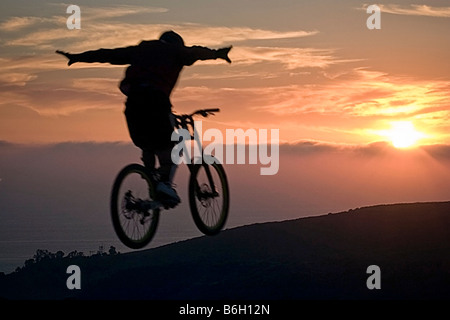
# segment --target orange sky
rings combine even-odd
[[[199,62],[184,70],[172,97],[176,112],[185,112],[204,107],[220,107],[223,111],[204,125],[219,128],[278,128],[282,142],[293,143],[300,140],[310,140],[341,144],[364,144],[392,138],[385,134],[395,121],[408,121],[421,133],[420,144],[447,144],[449,140],[450,90],[449,36],[450,7],[446,1],[428,1],[422,5],[409,1],[379,2],[381,9],[381,30],[370,30],[366,28],[367,13],[360,1],[251,1],[243,3],[239,1],[192,1],[188,4],[177,1],[153,1],[150,7],[146,1],[99,1],[79,1],[82,22],[80,31],[66,28],[66,5],[45,2],[7,1],[1,2],[0,25],[0,140],[24,143],[49,143],[67,141],[130,141],[122,111],[125,98],[117,88],[125,67],[102,64],[78,64],[68,67],[64,58],[53,53],[58,49],[72,52],[137,44],[140,40],[157,38],[162,31],[172,29],[182,34],[187,45],[202,45],[214,48],[233,45],[230,56],[234,63],[230,65],[222,61]]]

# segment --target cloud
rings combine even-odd
[[[160,13],[165,13],[169,11],[169,9],[160,7],[136,6],[134,5],[113,5],[105,7],[91,7],[79,6],[83,13],[83,18],[90,20],[101,19],[116,18],[139,14]]]
[[[97,110],[114,109],[122,109],[123,103],[123,99],[120,92],[113,92],[114,88],[109,88],[107,92],[88,90],[81,88],[70,88],[52,89],[36,88],[27,92],[22,92],[18,95],[23,98],[18,104],[28,108],[43,116],[68,116],[76,114],[82,111],[97,109]]]
[[[50,85],[50,83],[41,82],[33,79],[33,83],[20,85],[20,82],[8,83],[0,83],[0,110],[10,108],[10,106],[24,107],[37,113],[42,116],[65,116],[85,110],[100,109],[98,110],[115,109],[123,104],[123,96],[118,89],[118,82],[107,78],[93,78],[84,79],[82,78],[76,79],[62,80],[60,86]],[[24,74],[19,74],[18,78],[27,76]],[[8,74],[9,77],[14,74]],[[37,80],[37,76],[33,76]]]
[[[31,74],[21,73],[17,73],[14,72],[10,73],[0,74],[0,83],[7,83],[11,85],[24,86],[26,85],[26,83],[32,80],[36,79],[36,76]]]
[[[173,30],[181,33],[187,45],[206,45],[211,46],[228,45],[243,41],[252,40],[268,40],[305,37],[314,35],[318,33],[317,31],[294,31],[282,32],[244,27],[230,27],[210,26],[199,24],[188,23],[180,24],[146,24],[119,22],[115,23],[107,22],[103,19],[94,19],[89,24],[85,23],[80,31],[68,30],[64,24],[57,28],[47,28],[29,32],[23,35],[5,41],[5,45],[10,46],[28,46],[43,49],[55,48],[58,46],[68,46],[77,51],[91,49],[94,42],[96,47],[114,47],[132,45],[138,44],[141,40],[158,38],[161,33],[166,30]]]
[[[98,47],[116,47],[136,44],[144,38],[149,39],[158,37],[163,31],[172,29],[181,32],[187,44],[218,45],[234,43],[249,40],[270,40],[305,37],[318,34],[317,30],[309,31],[300,30],[286,31],[276,31],[257,28],[243,27],[210,26],[197,23],[185,23],[171,24],[149,23],[147,18],[143,18],[142,14],[162,14],[168,12],[167,8],[130,5],[114,5],[99,7],[80,5],[82,23],[81,30],[67,30],[66,23],[68,16],[62,15],[56,15],[44,17],[35,16],[19,17],[11,17],[0,24],[0,31],[4,32],[3,46],[22,46],[45,50],[61,46],[83,50],[90,49],[94,43]],[[68,4],[48,4],[48,6],[57,7],[58,12],[66,8]],[[13,31],[22,31],[17,34]]]
[[[92,92],[96,93],[101,92],[108,95],[111,95],[117,98],[118,92],[117,88],[119,83],[119,79],[103,78],[97,78],[94,77],[90,78],[82,78],[74,79],[72,83],[72,88],[84,92]]]
[[[315,112],[326,113],[345,113],[349,115],[364,117],[371,116],[384,116],[388,117],[403,116],[413,116],[425,113],[448,110],[450,103],[450,81],[423,81],[390,76],[382,73],[361,68],[352,70],[330,82],[317,85],[291,86],[266,89],[270,96],[278,97],[267,101],[274,101],[261,107],[270,112],[281,114],[289,114]]]
[[[95,23],[95,21],[111,19],[112,18],[120,18],[132,15],[152,13],[163,13],[168,12],[168,9],[164,8],[140,6],[124,5],[114,5],[106,7],[96,7],[80,6],[81,14],[83,23]],[[42,29],[44,23],[50,24],[54,27],[60,26],[65,27],[68,16],[39,17],[35,16],[15,17],[11,17],[0,24],[0,31],[11,32],[19,31],[32,26],[40,25]],[[51,4],[55,6],[67,8],[68,4]]]
[[[417,148],[406,150],[400,150],[395,148],[389,143],[383,141],[379,141],[370,143],[355,144],[337,143],[315,140],[304,139],[287,143],[279,143],[279,149],[282,154],[297,154],[301,155],[324,154],[344,154],[351,156],[357,154],[371,156],[385,155],[389,153],[395,154],[420,153],[425,150],[428,154],[445,159],[450,160],[450,144],[436,144],[424,145]],[[94,142],[96,141],[45,143],[37,144],[15,143],[4,140],[0,140],[0,154],[4,155],[10,151],[32,151],[41,150],[43,154],[56,152],[62,155],[67,152],[78,154],[80,150],[83,153],[101,153],[106,151],[112,154],[119,154],[126,151],[134,155],[139,154],[139,150],[130,142]],[[131,156],[121,156],[125,158]],[[116,150],[122,150],[120,153]]]
[[[406,149],[397,149],[390,143],[383,141],[377,141],[370,143],[353,144],[335,143],[313,140],[300,140],[294,142],[281,144],[279,149],[281,154],[285,156],[296,156],[300,159],[315,159],[318,164],[322,162],[331,163],[335,162],[335,167],[351,167],[353,163],[358,163],[358,166],[373,163],[372,168],[367,167],[368,172],[363,174],[371,175],[373,170],[379,171],[386,175],[390,172],[395,173],[389,169],[396,168],[397,171],[401,171],[402,164],[408,166],[412,163],[422,166],[425,163],[436,165],[432,170],[441,170],[447,174],[449,173],[447,165],[450,163],[450,145],[444,144],[423,145],[416,148]],[[409,175],[408,171],[400,173],[400,175]]]
[[[433,158],[437,159],[450,161],[450,145],[446,144],[435,144],[433,145],[426,145],[421,147],[421,149],[422,149],[432,156]]]
[[[133,16],[145,13],[164,13],[169,11],[163,8],[126,5],[103,7],[81,6],[82,14],[82,30],[67,30],[66,25],[66,15],[58,16],[40,17],[36,16],[22,17],[11,17],[0,25],[0,29],[5,36],[2,41],[2,47],[9,50],[19,47],[33,51],[34,55],[20,56],[4,55],[0,60],[1,73],[0,78],[0,94],[3,98],[0,105],[19,104],[34,110],[41,114],[67,114],[80,110],[83,104],[92,108],[101,104],[98,97],[102,94],[117,97],[117,84],[122,74],[111,70],[125,67],[106,64],[77,64],[71,67],[71,71],[64,74],[57,72],[67,68],[66,59],[53,53],[57,49],[73,52],[78,52],[99,48],[121,47],[138,44],[141,40],[157,38],[164,30],[172,29],[181,32],[188,45],[219,46],[254,40],[292,39],[316,35],[318,31],[293,30],[289,31],[278,31],[246,27],[232,27],[214,26],[195,23],[164,24],[158,23],[142,23],[142,18]],[[262,63],[281,63],[284,69],[293,70],[306,66],[321,67],[336,63],[331,51],[323,50],[292,48],[293,49],[263,47],[235,46],[233,53],[235,72],[223,74],[215,74],[216,79],[221,77],[225,78],[260,77],[263,70],[251,71],[244,71],[238,67]],[[102,67],[101,76],[88,70]],[[51,4],[60,11],[66,4]],[[46,82],[46,94],[41,93],[43,82]],[[273,73],[266,71],[266,77],[272,77]],[[78,69],[86,69],[81,74]],[[76,96],[81,97],[77,104]]]
[[[285,152],[305,155],[312,154],[335,154],[339,153],[351,155],[357,154],[374,155],[379,155],[388,152],[396,152],[396,149],[389,143],[382,141],[378,141],[370,143],[357,144],[343,143],[336,143],[324,141],[303,139],[297,141],[286,143],[280,145],[280,150]]]
[[[407,150],[401,150],[397,149],[387,142],[383,141],[378,141],[370,143],[356,144],[334,143],[325,141],[311,140],[299,140],[293,142],[280,144],[280,152],[287,154],[308,155],[329,155],[331,156],[340,154],[350,156],[378,157],[379,156],[387,157],[391,156],[395,157],[408,156],[417,156],[422,157],[424,153],[435,159],[442,161],[450,161],[450,144],[434,144],[424,145]]]
[[[5,21],[0,24],[0,29],[1,31],[12,32],[16,31],[33,26],[37,24],[39,24],[47,22],[52,22],[56,21],[52,18],[32,17],[12,17]]]
[[[139,6],[120,6],[96,7],[82,6],[82,30],[70,30],[66,28],[66,16],[32,17],[13,17],[0,24],[4,37],[0,44],[10,52],[17,50],[33,51],[33,55],[14,57],[5,52],[0,60],[0,108],[13,105],[27,108],[41,115],[68,116],[81,111],[122,106],[124,98],[116,89],[125,67],[106,64],[75,64],[68,70],[64,57],[54,54],[55,49],[77,52],[86,50],[134,45],[145,39],[155,39],[165,30],[172,29],[181,33],[188,45],[202,45],[213,47],[234,44],[231,54],[233,64],[221,64],[216,61],[198,63],[199,68],[184,71],[182,80],[173,97],[176,106],[183,110],[195,104],[226,106],[230,112],[221,114],[221,122],[228,125],[262,127],[274,123],[280,127],[285,124],[292,131],[308,127],[308,132],[337,133],[347,124],[347,133],[361,134],[368,121],[385,121],[401,117],[412,118],[443,133],[449,130],[447,123],[450,116],[450,82],[445,80],[420,80],[403,78],[347,64],[362,60],[339,58],[339,49],[303,47],[303,38],[319,35],[319,31],[295,29],[284,31],[238,26],[229,27],[196,23],[149,23],[140,13],[165,14],[168,9]],[[387,5],[382,8],[397,14],[427,13],[445,17],[445,8],[422,6],[403,7]],[[358,125],[354,119],[364,119]],[[286,48],[279,44],[286,43]],[[307,136],[316,139],[321,137]]]
[[[192,80],[196,81],[203,80],[231,79],[235,80],[244,79],[276,79],[282,82],[291,82],[308,78],[312,73],[311,69],[326,69],[332,66],[356,61],[358,60],[342,59],[337,56],[335,50],[328,49],[302,48],[266,47],[235,46],[230,53],[233,64],[224,68],[218,68],[217,61],[204,61],[200,62],[195,66],[210,66],[212,72],[208,72],[205,68],[197,69],[204,72],[192,72],[189,70],[187,75],[183,74],[183,81]]]
[[[419,130],[427,134],[427,138],[422,143],[429,143],[448,140],[450,112],[450,82],[443,80],[421,80],[405,77],[398,77],[362,68],[356,68],[329,78],[328,74],[322,73],[322,80],[318,80],[320,70],[312,75],[314,81],[309,83],[277,84],[282,81],[280,73],[271,85],[259,86],[250,86],[218,87],[185,85],[177,89],[174,95],[174,102],[177,109],[185,110],[186,106],[191,106],[201,101],[202,105],[215,106],[222,106],[225,112],[219,116],[224,125],[246,128],[281,128],[287,140],[304,136],[315,139],[321,139],[332,136],[343,141],[360,142],[369,139],[380,139],[379,135],[374,134],[375,130],[388,126],[390,122],[395,120],[412,121]]]
[[[99,102],[101,97],[107,95],[116,99],[122,103],[123,99],[118,99],[117,83],[123,75],[116,71],[125,67],[106,64],[77,64],[71,67],[70,72],[66,71],[66,60],[61,56],[54,54],[54,50],[59,49],[71,52],[79,52],[98,48],[123,47],[129,45],[135,45],[145,38],[150,39],[158,37],[162,31],[172,29],[181,32],[188,45],[193,44],[216,46],[254,40],[268,40],[298,38],[316,35],[317,31],[294,30],[285,32],[246,27],[233,27],[211,26],[194,23],[170,24],[145,24],[130,19],[131,15],[146,13],[165,13],[168,9],[136,6],[113,6],[97,8],[82,6],[82,30],[68,30],[65,25],[65,16],[40,17],[11,17],[0,26],[0,30],[8,34],[2,43],[4,48],[20,47],[31,48],[35,54],[16,57],[5,55],[0,59],[1,74],[0,79],[0,94],[3,98],[0,105],[18,104],[34,110],[40,114],[65,115],[87,108],[95,108],[111,104]],[[222,77],[227,78],[260,77],[264,70],[244,71],[240,67],[263,63],[270,64],[282,64],[283,69],[290,70],[306,67],[322,67],[339,62],[332,57],[333,51],[308,48],[304,49],[297,48],[263,47],[236,46],[233,50],[234,71],[222,74],[215,72],[215,79]],[[102,67],[101,76],[90,70]],[[271,71],[266,71],[266,77],[275,76]],[[208,73],[204,73],[204,80],[208,79]],[[7,33],[13,31],[22,31],[19,33]],[[45,81],[47,90],[42,86]],[[87,71],[81,73],[80,68]],[[196,81],[202,78],[198,75]]]
[[[67,115],[71,113],[94,108],[105,109],[123,103],[122,95],[117,88],[122,72],[119,67],[110,65],[105,67],[100,78],[97,73],[91,71],[89,64],[77,66],[78,73],[68,69],[65,59],[53,53],[7,58],[0,58],[0,67],[3,71],[0,75],[0,107],[14,105],[25,107],[36,112],[41,115]]]
[[[325,68],[336,63],[350,62],[351,60],[342,60],[335,58],[335,51],[330,49],[302,48],[265,47],[236,47],[233,52],[233,62],[239,64],[253,64],[265,62],[276,62],[284,65],[288,70],[292,70],[300,68]]]
[[[382,13],[387,13],[399,15],[422,16],[433,17],[450,18],[450,7],[434,7],[426,5],[411,5],[408,7],[402,7],[398,5],[392,4],[387,5],[379,5]]]
[[[61,68],[61,62],[56,55],[30,55],[28,56],[11,57],[5,58],[0,58],[0,69],[2,70],[2,74],[0,74],[0,93],[6,85],[8,87],[13,86],[24,86],[29,82],[36,79],[39,72],[46,71],[56,70]]]
[[[349,149],[350,145],[331,143],[323,141],[311,140],[300,140],[289,143],[285,143],[280,145],[280,151],[290,153],[305,155],[312,154],[325,153],[332,152],[332,153],[336,152],[340,152]]]
[[[238,96],[244,101],[251,101],[255,109],[279,115],[289,115],[310,113],[335,114],[344,113],[351,116],[364,117],[370,117],[374,116],[381,117],[417,116],[429,113],[435,114],[448,111],[450,104],[450,82],[442,80],[430,81],[423,81],[392,76],[381,73],[360,68],[356,68],[333,80],[319,84],[291,85],[266,87],[228,88],[216,89],[204,87],[184,87],[176,92],[179,99],[196,100],[202,96],[219,97],[226,100],[226,96]]]
[[[183,30],[183,36],[185,35],[189,43],[204,43],[210,45],[232,44],[232,43],[249,40],[272,40],[279,39],[298,38],[312,36],[318,34],[318,31],[303,31],[305,30],[288,31],[282,32],[257,28],[243,27],[231,27],[211,26],[207,26],[199,24],[183,24],[185,25],[173,26],[174,30]]]

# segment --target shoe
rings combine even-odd
[[[158,198],[162,203],[166,209],[169,208],[173,208],[181,202],[181,200],[176,191],[169,182],[165,182],[161,181],[162,182],[159,182],[156,188],[156,193],[157,191]]]

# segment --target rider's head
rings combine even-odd
[[[166,31],[160,36],[159,40],[165,43],[171,44],[179,46],[184,46],[184,41],[182,37],[178,34],[173,31]]]

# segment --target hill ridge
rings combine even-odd
[[[159,247],[116,255],[62,260],[58,263],[37,265],[30,269],[0,277],[0,297],[7,299],[149,299],[153,300],[236,299],[267,299],[271,300],[298,299],[449,299],[450,295],[450,201],[385,204],[363,207],[340,212],[280,221],[259,223],[227,229],[215,237],[199,237]],[[69,264],[79,265],[82,274],[81,290],[70,290],[65,286],[69,275],[66,271]],[[368,275],[367,268],[374,265],[381,269],[381,290],[370,290],[367,286]]]

